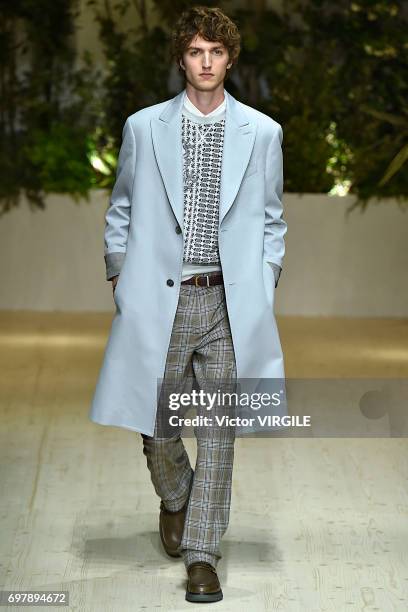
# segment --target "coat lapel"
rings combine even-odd
[[[183,178],[183,164],[181,132],[181,114],[183,101],[184,91],[182,91],[169,102],[159,117],[151,119],[151,126],[153,146],[156,159],[164,184],[168,197],[176,218],[181,228],[183,227],[184,205]]]
[[[220,199],[219,224],[221,224],[226,214],[234,202],[250,159],[255,140],[256,130],[256,124],[250,121],[248,117],[236,99],[224,89],[226,100],[226,116],[224,138]]]
[[[179,225],[183,227],[184,214],[183,159],[181,128],[182,109],[184,94],[184,89],[169,102],[159,117],[151,120],[152,141],[157,162],[169,200]],[[224,89],[224,93],[226,100],[226,112],[220,196],[219,225],[223,219],[233,203],[237,194],[250,158],[255,141],[256,125],[250,121],[236,99]]]

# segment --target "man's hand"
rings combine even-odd
[[[112,277],[111,282],[112,280],[112,289],[113,293],[114,293],[116,286],[116,285],[118,281],[119,275],[115,275],[117,276]]]

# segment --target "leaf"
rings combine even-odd
[[[403,117],[396,116],[386,112],[376,110],[366,106],[367,105],[361,105],[361,110],[366,113],[376,118],[392,124],[397,126],[401,126],[408,129],[408,121]]]
[[[391,177],[399,171],[408,158],[408,144],[406,144],[397,154],[390,163],[384,175],[377,185],[382,186],[389,181]]]

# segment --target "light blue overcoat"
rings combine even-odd
[[[181,129],[183,91],[171,99],[140,110],[128,117],[124,125],[116,178],[105,220],[105,254],[118,254],[123,263],[114,295],[116,309],[89,414],[90,419],[99,424],[117,426],[153,436],[157,402],[157,383],[164,375],[167,353],[179,296],[183,259],[183,222],[183,182]],[[219,218],[219,249],[238,378],[284,378],[284,360],[274,312],[275,280],[271,262],[282,267],[285,249],[284,236],[287,229],[282,207],[283,169],[281,144],[283,136],[281,125],[268,116],[239,101],[225,89],[226,107]]]

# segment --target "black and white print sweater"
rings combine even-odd
[[[184,106],[182,113],[183,180],[184,188],[184,262],[203,264],[219,263],[218,234],[220,191],[225,119],[225,109],[215,115],[202,117],[192,113]]]

